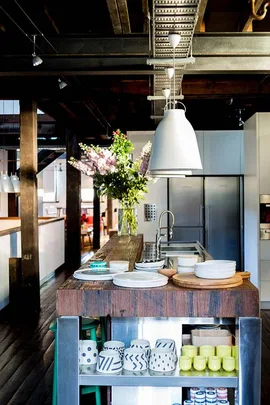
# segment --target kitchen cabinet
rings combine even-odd
[[[203,131],[203,174],[208,175],[214,175],[221,174],[225,175],[242,174],[242,168],[243,150],[242,146],[243,142],[243,131]]]
[[[194,170],[191,172],[195,175],[203,175],[204,173],[204,160],[205,162],[204,155],[204,132],[202,131],[196,131],[196,135],[198,144],[199,151],[201,159],[203,169]]]
[[[261,291],[262,309],[270,309],[270,284],[268,280],[265,280],[265,270],[266,262],[270,260],[270,240],[260,240],[260,194],[270,194],[270,162],[269,158],[270,142],[270,113],[256,113],[245,123],[244,130],[244,151],[245,155],[244,166],[244,215],[245,227],[244,231],[245,235],[245,270],[251,272],[251,279],[254,284],[259,286]]]
[[[260,194],[270,194],[270,161],[269,157],[270,145],[269,115],[268,113],[260,113],[258,117],[257,123],[258,133],[258,141],[259,145],[258,152],[259,174],[259,184]]]

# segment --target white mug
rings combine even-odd
[[[148,361],[145,350],[143,349],[132,347],[134,348],[131,348],[125,349],[124,353],[124,357],[123,368],[126,370],[135,372],[136,371],[142,371],[147,369],[148,365]]]
[[[155,345],[156,348],[166,348],[171,350],[174,351],[176,358],[177,356],[176,345],[174,340],[173,339],[161,338],[159,339],[157,339]],[[177,361],[177,358],[176,359]]]
[[[122,371],[122,362],[119,353],[115,350],[104,350],[99,353],[98,359],[97,366],[96,370],[101,373],[116,374]]]
[[[149,365],[149,369],[156,372],[170,372],[174,370],[175,370],[175,355],[174,351],[168,348],[155,348],[151,350]]]
[[[97,362],[98,355],[97,342],[93,340],[80,340],[79,343],[79,364],[82,365],[89,365],[96,364]]]
[[[140,339],[135,339],[131,341],[130,346],[132,348],[139,348],[145,350],[147,358],[149,361],[150,355],[151,350],[150,343],[148,340]]]
[[[121,341],[106,341],[103,345],[103,350],[114,350],[118,352],[120,356],[122,362],[123,360],[125,347],[125,343]]]

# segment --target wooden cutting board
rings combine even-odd
[[[173,283],[178,286],[187,288],[204,289],[215,289],[230,288],[240,286],[243,282],[241,275],[235,274],[233,277],[225,279],[204,279],[196,277],[194,273],[188,273],[184,274],[177,274],[172,277]]]

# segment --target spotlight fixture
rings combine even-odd
[[[43,59],[37,55],[36,54],[35,50],[36,40],[36,35],[33,35],[33,45],[32,62],[33,66],[35,67],[43,63]]]
[[[173,67],[170,67],[165,69],[166,74],[170,80],[174,75],[175,71],[175,69]]]
[[[163,88],[162,91],[162,93],[166,100],[169,99],[170,95],[170,88]]]
[[[59,87],[61,90],[65,88],[67,85],[67,83],[59,78],[58,79]]]

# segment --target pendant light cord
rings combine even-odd
[[[174,93],[173,97],[174,105],[174,110],[175,108],[175,78],[176,74],[175,69],[175,46],[173,49],[173,61],[174,73],[173,77],[174,81]]]

